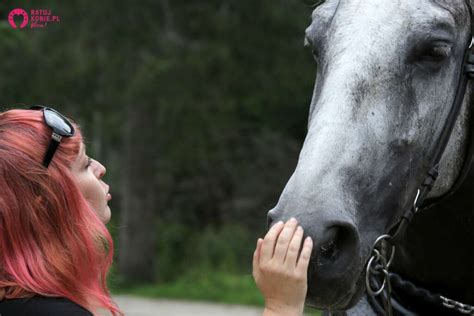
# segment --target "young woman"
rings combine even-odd
[[[87,156],[79,127],[51,108],[37,107],[30,110],[12,110],[0,113],[0,316],[20,315],[51,316],[60,315],[89,316],[104,308],[114,315],[124,315],[111,299],[106,283],[106,276],[112,262],[113,252],[113,242],[105,224],[110,220],[111,212],[107,203],[111,198],[108,185],[101,181],[107,170],[99,162]],[[302,314],[306,288],[306,275],[312,244],[310,238],[305,241],[300,256],[299,249],[304,233],[293,218],[285,224],[279,222],[271,228],[264,240],[259,239],[254,257],[254,277],[265,298],[264,316],[278,315],[293,316]]]
[[[107,203],[111,198],[108,186],[101,180],[106,171],[103,165],[87,156],[79,127],[50,108],[36,107],[31,110],[10,110],[0,114],[0,315],[69,315],[80,316],[91,315],[100,309],[107,309],[114,315],[123,315],[111,299],[106,284],[106,276],[112,262],[113,250],[112,239],[105,225],[110,219],[110,210]]]

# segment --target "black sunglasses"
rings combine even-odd
[[[71,137],[75,134],[75,130],[71,122],[65,117],[55,110],[51,108],[38,105],[30,107],[31,110],[42,110],[45,124],[53,130],[50,143],[48,147],[47,151],[43,160],[43,164],[47,169],[63,137]]]

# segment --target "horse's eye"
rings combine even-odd
[[[438,43],[433,43],[422,45],[415,50],[413,61],[420,63],[427,63],[433,65],[438,65],[445,60],[451,55],[452,46],[446,43],[442,43],[436,42]]]
[[[449,56],[451,52],[451,47],[447,45],[435,45],[437,46],[432,46],[427,49],[424,53],[424,57],[428,59],[430,59],[434,61],[439,61],[449,57]]]

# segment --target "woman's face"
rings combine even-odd
[[[72,172],[79,187],[85,198],[89,204],[96,212],[104,224],[108,223],[111,216],[111,212],[108,203],[112,197],[109,191],[109,187],[102,179],[106,172],[106,168],[102,164],[86,155],[84,143],[83,145],[82,143],[79,154],[72,166]]]

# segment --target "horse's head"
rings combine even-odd
[[[317,63],[317,77],[310,109],[307,134],[296,169],[286,186],[276,206],[269,214],[269,223],[295,216],[315,242],[309,273],[309,287],[307,304],[320,308],[345,309],[355,304],[364,291],[364,268],[376,238],[390,230],[398,221],[401,215],[413,202],[417,189],[425,176],[440,134],[456,93],[463,58],[470,33],[469,10],[464,0],[328,0],[314,10],[311,23],[306,32],[306,43],[311,47]]]

